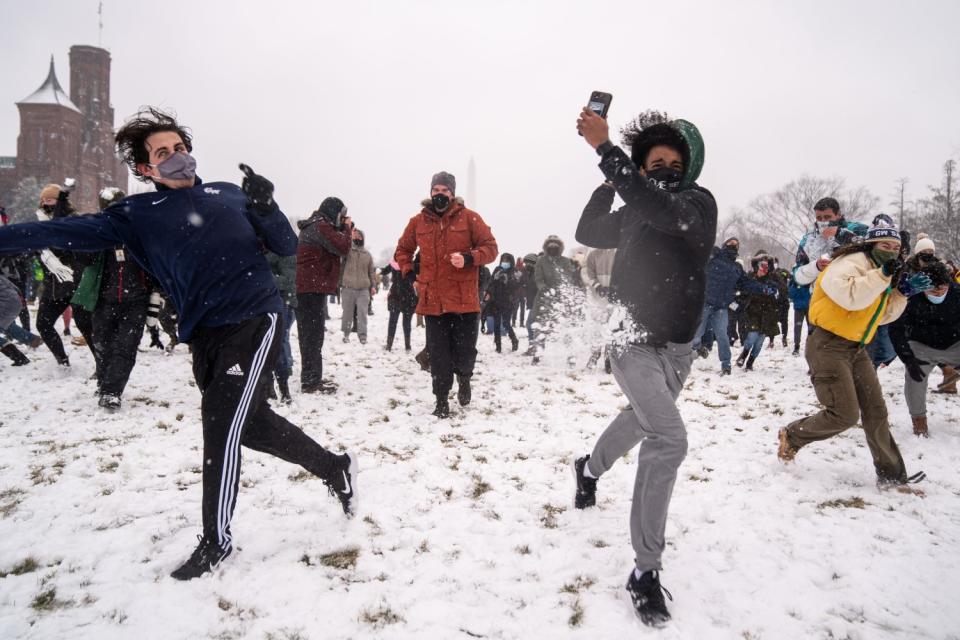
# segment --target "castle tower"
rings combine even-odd
[[[21,127],[17,142],[16,172],[18,177],[35,176],[42,184],[46,182],[62,182],[65,177],[74,175],[77,164],[84,116],[63,90],[56,75],[52,55],[47,78],[35,92],[17,103]]]
[[[125,169],[115,155],[113,139],[114,112],[110,102],[110,53],[104,49],[86,45],[76,45],[71,47],[69,54],[71,78],[70,87],[70,98],[83,116],[83,130],[80,144],[77,192],[73,198],[79,210],[95,211],[97,207],[97,193],[106,186],[115,186],[126,190],[127,182]]]

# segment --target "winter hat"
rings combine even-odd
[[[54,199],[58,198],[61,190],[59,185],[50,183],[43,188],[40,193],[40,203],[42,206],[42,201],[49,198]]]
[[[528,253],[523,257],[524,267],[534,267],[538,260],[537,254],[532,253]]]
[[[431,191],[434,186],[439,185],[445,186],[450,190],[451,194],[455,195],[456,189],[456,180],[453,175],[444,171],[434,174],[431,180]]]
[[[561,254],[563,251],[565,246],[562,240],[558,236],[554,235],[549,235],[546,239],[543,244],[543,250],[546,251],[548,245],[555,245],[559,246]]]
[[[829,209],[834,211],[836,213],[840,215],[841,211],[839,202],[834,197],[824,197],[817,201],[813,208],[816,211],[824,211]]]
[[[322,216],[326,218],[333,223],[337,223],[338,219],[347,214],[347,208],[343,202],[337,197],[327,197],[322,202],[318,210]]]
[[[900,234],[890,217],[885,214],[879,214],[873,220],[872,224],[869,228],[864,240],[865,243],[885,241],[886,240],[894,240],[900,243],[901,239]]]
[[[120,201],[125,197],[125,193],[117,187],[106,187],[101,190],[98,196],[98,201],[100,210],[106,209],[110,205]]]
[[[646,110],[621,129],[622,143],[631,150],[631,158],[636,166],[641,168],[651,148],[660,145],[665,145],[677,150],[683,158],[684,172],[681,182],[681,189],[696,181],[702,169],[705,155],[703,139],[695,125],[683,119],[672,119],[665,113],[652,110]]]
[[[740,242],[738,238],[736,237],[731,237],[726,239],[723,243],[723,245],[727,245],[732,242],[734,242],[739,246]]]
[[[503,253],[500,258],[500,262],[509,262],[512,266],[516,266],[516,261],[513,255],[509,253]]]
[[[926,251],[931,253],[935,253],[936,249],[934,242],[925,234],[920,234],[919,238],[914,247],[914,253],[917,254]]]

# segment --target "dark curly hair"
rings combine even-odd
[[[683,158],[684,167],[689,166],[690,158],[690,152],[687,143],[679,132],[671,124],[673,119],[666,113],[650,109],[641,113],[620,129],[622,144],[631,150],[631,159],[638,168],[643,166],[650,150],[654,147],[660,145],[668,146],[676,150]]]
[[[172,115],[153,107],[143,107],[119,129],[115,137],[116,148],[123,161],[129,168],[136,178],[146,183],[150,180],[142,175],[137,168],[137,164],[145,164],[149,162],[149,153],[146,148],[146,139],[154,133],[166,131],[177,133],[181,138],[188,151],[192,151],[192,138],[188,128],[181,126]]]

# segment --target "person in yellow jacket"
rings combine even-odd
[[[878,326],[895,321],[906,308],[907,299],[897,286],[903,264],[900,254],[901,241],[898,230],[888,222],[877,219],[862,242],[837,249],[830,264],[818,277],[809,308],[810,323],[816,327],[806,343],[805,352],[814,389],[823,409],[815,414],[795,421],[779,431],[778,456],[783,463],[793,460],[800,448],[812,442],[828,439],[854,426],[860,417],[880,485],[896,485],[919,481],[925,476],[922,472],[908,478],[903,460],[889,427],[887,410],[875,369],[864,347],[873,339]]]

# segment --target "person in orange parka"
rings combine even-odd
[[[470,381],[476,360],[480,305],[478,290],[478,271],[480,266],[492,262],[500,252],[491,230],[478,213],[465,207],[462,199],[455,196],[456,184],[455,177],[446,171],[434,175],[431,181],[431,197],[422,202],[423,209],[411,218],[397,244],[395,257],[403,276],[413,283],[418,295],[417,313],[426,317],[426,339],[436,405],[433,415],[443,418],[449,417],[448,396],[456,373],[458,384],[458,400],[461,406],[469,404],[471,397]],[[414,274],[413,257],[419,247],[420,251],[419,274]]]

